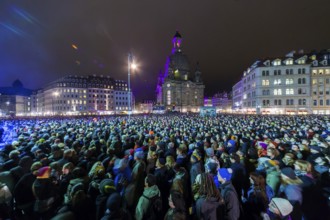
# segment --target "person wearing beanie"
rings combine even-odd
[[[269,214],[268,218],[273,219],[291,219],[289,215],[292,213],[293,209],[293,207],[290,202],[286,199],[282,198],[274,198],[270,201],[269,206]]]
[[[6,162],[0,164],[0,171],[8,171],[13,168],[17,166],[18,166],[20,159],[19,157],[20,153],[18,150],[14,150],[10,151],[9,155],[9,159],[5,161]]]
[[[161,194],[156,183],[156,178],[154,175],[150,174],[149,173],[145,179],[145,187],[143,193],[143,194],[139,199],[137,206],[136,205],[135,218],[137,220],[141,220],[151,214],[152,213],[148,213],[149,209],[149,206],[153,205],[152,201],[154,201],[154,198],[157,197],[161,197]],[[156,213],[160,215],[162,213]]]
[[[199,154],[195,150],[191,156],[190,159],[191,167],[189,173],[190,171],[190,182],[192,187],[195,182],[196,176],[202,173],[202,167],[201,158]]]
[[[232,139],[228,140],[226,149],[229,155],[230,154],[236,152],[236,141]]]
[[[303,199],[302,190],[302,182],[296,175],[293,169],[289,167],[288,167],[281,169],[281,185],[279,191],[279,196],[286,198],[287,198],[292,205],[293,207],[292,218],[297,219],[301,219],[302,217],[301,207]]]
[[[100,182],[99,187],[100,194],[96,197],[95,201],[96,209],[96,218],[94,219],[100,219],[103,215],[106,209],[106,202],[109,196],[110,195],[115,192],[116,192],[116,187],[115,189],[114,181],[111,179],[104,179]]]
[[[49,166],[45,166],[45,167],[40,168],[37,173],[37,177],[32,186],[32,190],[36,201],[35,200],[34,210],[40,218],[48,218],[52,215],[55,208],[56,208],[58,196],[58,189],[50,177],[51,172],[51,168]]]
[[[237,193],[231,181],[232,176],[234,171],[230,168],[219,168],[218,171],[217,175],[218,179],[221,184],[219,188],[226,205],[225,215],[225,219],[229,219],[238,220],[238,219],[240,215],[240,204]]]

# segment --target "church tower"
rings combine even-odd
[[[182,50],[182,37],[178,31],[177,30],[172,40],[173,46],[172,54],[174,54],[176,52],[181,52]]]

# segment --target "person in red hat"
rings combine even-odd
[[[37,216],[43,218],[47,219],[52,216],[53,216],[54,212],[57,207],[57,199],[58,191],[57,187],[53,182],[50,175],[51,173],[51,167],[47,166],[40,168],[37,173],[37,177],[32,186],[32,190],[35,198],[36,199],[34,207],[34,211],[35,211]]]

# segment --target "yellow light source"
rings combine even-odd
[[[138,66],[134,63],[132,63],[131,66],[132,69],[136,69],[137,67]]]

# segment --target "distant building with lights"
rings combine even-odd
[[[177,31],[172,40],[173,46],[171,55],[168,58],[165,66],[165,70],[159,74],[156,92],[157,98],[157,104],[164,105],[167,110],[173,110],[183,112],[187,111],[191,111],[195,112],[199,111],[199,107],[203,106],[204,96],[204,89],[205,87],[202,80],[201,73],[198,63],[194,72],[191,71],[189,62],[187,57],[182,51],[182,36]]]
[[[240,113],[242,110],[243,105],[242,101],[243,95],[243,81],[241,80],[235,84],[232,89],[232,109],[234,113]]]
[[[330,114],[330,50],[324,50],[319,52],[304,53],[303,50],[297,53],[293,51],[283,57],[270,58],[257,61],[245,71],[242,78],[233,88],[233,109],[238,109],[244,113],[259,114]]]
[[[142,113],[152,113],[153,108],[154,104],[154,100],[143,100],[139,105],[138,111]]]
[[[73,76],[69,75],[61,78],[55,81],[50,83],[42,89],[34,92],[32,96],[32,113],[44,115],[50,114],[63,115],[69,114],[76,115],[95,113],[100,114],[120,113],[128,110],[128,91],[127,82],[119,80],[116,80],[108,76],[99,75],[101,76],[94,75],[86,76]],[[132,95],[132,101],[134,107],[134,99]]]
[[[231,94],[230,94],[226,92],[219,92],[212,96],[212,106],[215,107],[217,112],[220,113],[231,113],[232,109],[232,103]]]
[[[29,114],[31,110],[31,102],[30,97],[32,93],[32,90],[25,88],[24,87],[20,80],[19,81],[18,79],[13,82],[12,87],[0,87],[0,116],[9,115],[20,115]]]

